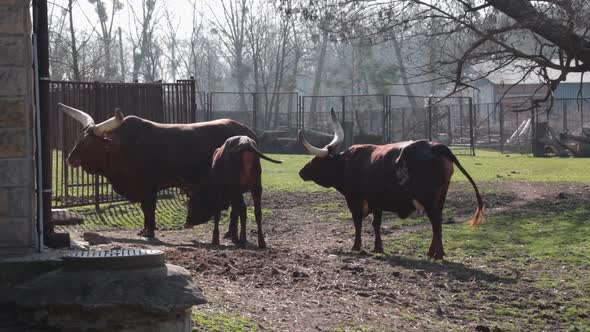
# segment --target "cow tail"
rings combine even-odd
[[[253,152],[259,157],[268,161],[279,164],[283,162],[282,161],[273,159],[263,154],[262,152],[258,150],[256,146],[250,145],[250,148],[252,152]]]
[[[459,161],[453,153],[447,146],[441,144],[433,146],[433,150],[437,151],[446,157],[454,163],[465,176],[469,181],[473,187],[476,195],[478,207],[475,216],[468,222],[472,227],[481,223],[485,220],[485,210],[482,199],[477,186],[475,182],[466,170],[462,166]]]

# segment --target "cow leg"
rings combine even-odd
[[[351,212],[355,229],[355,237],[354,244],[352,248],[353,251],[360,251],[362,246],[362,242],[361,235],[362,231],[363,209],[363,205],[362,200],[351,199],[347,198],[347,204]]]
[[[442,259],[445,254],[443,249],[442,234],[442,220],[443,222],[442,213],[442,209],[438,208],[426,208],[428,216],[432,226],[433,234],[432,241],[428,252],[428,256],[435,259]]]
[[[144,228],[137,234],[144,237],[153,238],[155,235],[155,219],[156,199],[156,195],[141,202],[141,207],[144,214]]]
[[[214,216],[214,227],[212,240],[212,244],[217,245],[221,244],[220,243],[219,234],[219,226],[220,216],[220,212],[217,212]]]
[[[228,231],[226,234],[226,238],[228,237],[231,239],[232,243],[237,243],[239,242],[237,229],[237,225],[239,214],[238,205],[232,202],[231,207],[230,218],[230,222],[229,226]]]
[[[232,241],[237,238],[237,233],[238,235],[237,228],[237,217],[234,218],[232,213],[231,212],[230,215],[230,222],[228,227],[228,231],[225,233],[224,238],[227,239],[232,239]],[[232,207],[232,211],[233,213],[233,205]]]
[[[240,215],[240,229],[239,244],[243,246],[244,245],[245,245],[247,241],[246,230],[247,212],[245,203],[242,195],[240,195],[240,196],[236,203],[237,203],[238,209],[237,209]]]
[[[383,248],[381,236],[382,210],[377,209],[373,211],[373,220],[372,224],[374,229],[375,236],[374,251],[376,253],[383,253]]]
[[[252,190],[252,198],[253,198],[255,218],[257,226],[257,233],[258,247],[261,249],[265,249],[266,245],[263,233],[262,226],[261,198],[262,192],[262,188],[257,188]]]

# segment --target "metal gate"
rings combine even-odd
[[[297,123],[298,101],[299,97],[298,93],[292,92],[276,92],[272,93],[256,92],[249,93],[229,92],[209,92],[207,95],[207,119],[212,120],[226,118],[238,121],[245,124],[254,129],[261,130],[288,130],[297,128]]]
[[[390,141],[399,141],[425,139],[442,142],[452,148],[455,153],[475,155],[474,134],[474,116],[472,100],[470,97],[434,97],[395,95],[388,95],[388,124]]]
[[[88,174],[79,168],[72,169],[67,164],[67,155],[83,134],[83,129],[79,123],[63,113],[57,106],[58,102],[83,110],[93,117],[96,122],[103,121],[113,116],[114,108],[120,108],[125,115],[136,115],[153,121],[167,123],[188,123],[204,119],[204,110],[197,108],[196,97],[200,95],[195,90],[194,80],[185,80],[174,83],[111,83],[54,81],[50,83],[50,111],[54,114],[50,118],[51,134],[49,143],[52,150],[52,182],[53,188],[52,207],[67,207],[94,204],[97,208],[100,203],[121,201],[125,199],[115,193],[106,179],[101,176]],[[168,195],[177,191],[169,191],[164,193]]]
[[[390,136],[388,116],[388,101],[385,95],[381,94],[367,94],[363,95],[336,95],[314,96],[302,96],[300,103],[300,111],[298,124],[298,128],[305,128],[309,130],[332,134],[332,129],[330,117],[330,110],[334,109],[343,125],[345,132],[345,147],[355,144],[366,143],[377,144],[381,144],[389,142]]]

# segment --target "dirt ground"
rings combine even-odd
[[[364,223],[363,245],[366,251],[352,253],[353,227],[342,197],[336,191],[327,193],[264,193],[263,207],[272,210],[262,222],[269,250],[256,249],[255,222],[249,221],[249,245],[242,250],[224,239],[219,247],[210,245],[212,224],[204,225],[189,231],[159,231],[156,240],[147,241],[135,235],[136,230],[106,230],[97,232],[107,240],[103,244],[91,243],[93,249],[109,249],[121,247],[151,248],[165,251],[168,262],[182,266],[190,270],[210,303],[196,309],[211,312],[222,312],[246,317],[255,323],[257,329],[278,331],[370,330],[402,331],[409,330],[477,330],[493,329],[494,323],[486,312],[487,304],[501,298],[550,296],[532,288],[531,282],[514,282],[515,278],[527,279],[506,268],[498,273],[489,273],[478,265],[477,259],[459,262],[450,257],[443,263],[430,261],[424,257],[430,243],[418,243],[423,259],[403,257],[390,253],[386,255],[372,255],[373,236],[369,218]],[[556,184],[498,181],[481,185],[489,215],[526,206],[548,206],[559,194],[590,197],[589,185]],[[462,222],[468,219],[475,210],[474,192],[464,184],[453,184],[448,196],[446,216]],[[401,227],[394,222],[384,222],[383,233],[385,242],[431,226],[426,221]],[[75,233],[76,237],[83,238],[82,233]]]

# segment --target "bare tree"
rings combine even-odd
[[[137,81],[141,72],[145,81],[154,81],[159,62],[158,57],[161,53],[157,44],[155,33],[155,29],[157,24],[158,19],[156,16],[156,4],[157,0],[141,0],[141,11],[136,10],[136,8],[128,2],[128,6],[133,16],[134,32],[130,32],[130,39],[132,46],[133,61],[132,72],[132,80]]]
[[[223,9],[223,17],[219,18],[213,15],[214,19],[211,23],[214,28],[213,32],[219,34],[221,43],[222,43],[227,53],[227,57],[232,69],[232,75],[237,81],[238,92],[240,93],[240,106],[243,110],[247,109],[244,95],[246,78],[248,74],[248,68],[244,64],[244,60],[247,47],[246,28],[247,13],[251,4],[249,0],[221,0],[221,4]]]
[[[454,87],[451,94],[471,86],[475,80],[485,77],[509,66],[521,68],[524,76],[535,73],[544,77],[549,90],[547,97],[570,72],[585,72],[590,70],[590,24],[587,19],[590,9],[586,0],[537,1],[533,0],[443,0],[433,1],[411,0],[396,0],[385,2],[374,0],[348,0],[335,4],[329,3],[300,1],[299,5],[306,18],[319,21],[326,17],[323,13],[332,13],[328,18],[332,25],[328,29],[344,39],[362,38],[376,43],[396,37],[400,39],[414,38],[422,41],[422,49],[434,46],[427,41],[438,40],[435,51],[442,56],[415,70],[435,72],[440,83],[451,83]],[[485,62],[492,65],[483,70],[473,70]],[[549,75],[549,69],[560,73],[557,77]],[[359,34],[359,26],[364,27]]]
[[[123,4],[118,0],[111,0],[110,7],[110,11],[108,10],[106,1],[102,0],[87,0],[95,6],[95,11],[98,17],[101,31],[101,35],[103,47],[104,60],[103,65],[105,78],[111,80],[115,78],[116,72],[116,68],[113,64],[111,55],[112,51],[113,31],[114,17],[118,11],[119,11],[123,8]]]

